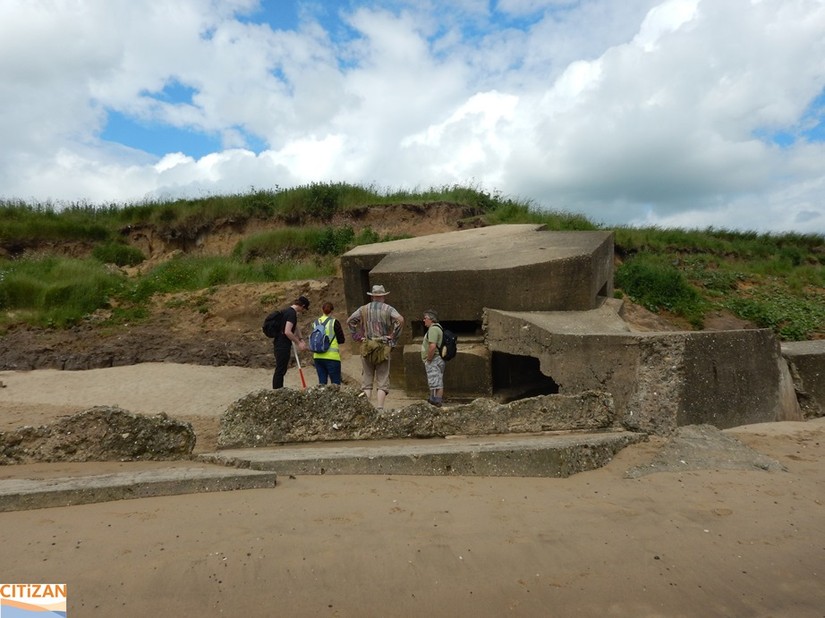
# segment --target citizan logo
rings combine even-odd
[[[36,618],[66,617],[67,591],[67,584],[8,584],[2,583],[0,587],[0,618]]]

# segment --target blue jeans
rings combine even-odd
[[[326,384],[328,379],[333,384],[341,384],[341,364],[340,360],[324,359],[319,359],[315,358],[314,363],[320,384]]]

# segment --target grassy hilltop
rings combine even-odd
[[[616,254],[615,291],[650,310],[681,321],[689,328],[701,329],[708,315],[721,312],[772,330],[783,340],[825,339],[825,239],[824,235],[766,234],[711,229],[699,230],[618,227],[606,228],[575,214],[544,211],[529,202],[506,198],[470,187],[447,187],[416,192],[384,192],[355,185],[314,183],[306,186],[176,201],[109,205],[30,203],[0,200],[0,334],[21,326],[63,328],[82,322],[100,309],[107,309],[104,325],[146,319],[148,302],[157,294],[208,289],[227,284],[307,279],[334,276],[339,255],[357,245],[418,235],[427,218],[449,210],[457,227],[513,223],[540,223],[552,230],[614,230]],[[401,205],[413,218],[400,222],[381,219],[382,210]]]

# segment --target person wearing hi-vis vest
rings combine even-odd
[[[322,307],[323,315],[317,319],[323,324],[326,320],[325,331],[330,340],[330,348],[325,352],[314,352],[313,360],[318,376],[319,384],[326,384],[328,381],[333,384],[341,384],[341,359],[339,346],[346,341],[341,323],[330,315],[335,308],[331,302],[325,302]]]

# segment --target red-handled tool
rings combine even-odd
[[[301,366],[297,349],[294,342],[292,346],[294,352],[299,373],[302,386],[302,389],[306,390],[307,386],[303,371]]]

